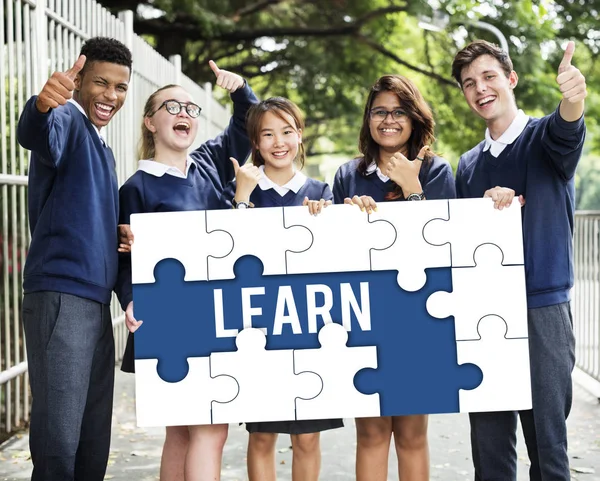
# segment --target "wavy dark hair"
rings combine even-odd
[[[377,95],[381,92],[392,92],[397,95],[401,108],[407,113],[411,120],[413,129],[407,143],[408,150],[407,157],[414,160],[423,146],[427,145],[431,146],[435,140],[434,131],[435,124],[431,109],[414,83],[404,76],[398,75],[386,75],[379,78],[371,88],[364,107],[363,121],[359,138],[359,151],[362,155],[357,168],[359,174],[366,175],[367,169],[372,162],[378,163],[380,146],[376,143],[371,134],[370,125],[370,111]],[[394,200],[403,196],[401,188],[397,186],[394,191],[385,197],[389,200]],[[422,168],[426,168],[431,159],[436,155],[431,149],[425,155],[425,161]]]
[[[260,153],[259,148],[262,119],[267,112],[271,112],[283,120],[288,121],[282,116],[287,113],[294,120],[295,126],[293,126],[297,132],[304,131],[305,126],[304,117],[301,110],[295,103],[288,99],[283,97],[272,97],[252,106],[249,110],[246,119],[246,123],[247,133],[252,145],[252,161],[255,166],[265,165],[265,162]],[[297,157],[295,160],[299,165],[301,170],[304,166],[305,160],[305,151],[304,144],[300,142]]]

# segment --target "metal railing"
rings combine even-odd
[[[194,146],[222,131],[230,117],[230,109],[222,107],[213,97],[210,83],[201,87],[182,74],[180,56],[167,60],[133,32],[133,12],[123,12],[117,18],[93,0],[0,0],[0,12],[4,13],[0,26],[0,441],[9,433],[23,425],[28,419],[30,400],[28,386],[26,356],[21,321],[22,271],[30,239],[26,197],[29,152],[17,145],[16,128],[19,114],[28,98],[39,91],[53,71],[65,71],[76,60],[83,42],[92,36],[109,36],[119,39],[131,49],[134,61],[130,89],[124,106],[107,128],[106,136],[117,161],[117,174],[121,184],[136,170],[136,152],[144,103],[156,88],[170,83],[181,84],[202,108],[199,131]],[[123,353],[126,337],[122,313],[117,303],[113,302],[113,319],[117,356]]]
[[[574,263],[575,283],[572,298],[572,305],[574,316],[574,326],[576,341],[576,363],[577,367],[600,383],[600,211],[577,211],[575,218]]]

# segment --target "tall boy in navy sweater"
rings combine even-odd
[[[32,395],[30,446],[33,465],[32,481],[99,481],[104,478],[109,452],[114,376],[114,346],[109,304],[117,273],[117,253],[118,187],[113,153],[102,138],[102,130],[124,103],[131,74],[131,53],[123,43],[107,38],[91,38],[83,45],[79,59],[67,72],[54,72],[38,96],[29,99],[20,117],[18,128],[18,143],[31,151],[28,198],[32,240],[24,271],[23,317]]]
[[[556,111],[540,119],[530,118],[517,108],[513,90],[519,81],[507,53],[486,41],[477,41],[462,49],[453,60],[452,73],[460,85],[470,108],[487,122],[486,139],[460,158],[456,179],[457,197],[492,197],[497,208],[509,207],[515,194],[527,199],[523,211],[523,228],[533,409],[519,412],[531,464],[530,479],[547,481],[570,480],[566,424],[572,401],[571,373],[574,366],[574,341],[569,293],[573,283],[572,241],[574,202],[574,174],[582,152],[585,133],[583,115],[586,92],[585,78],[571,63],[575,45],[570,41],[558,70],[557,82],[563,97]],[[516,479],[516,412],[471,413],[471,438],[476,481],[510,481]]]

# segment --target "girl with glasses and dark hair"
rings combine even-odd
[[[371,214],[377,202],[455,198],[455,186],[451,168],[448,162],[437,156],[429,147],[434,141],[434,122],[431,110],[414,84],[407,78],[397,75],[382,76],[371,88],[365,106],[359,141],[360,156],[341,166],[336,173],[333,186],[334,202],[354,204]],[[429,460],[426,415],[400,416],[356,419],[357,438],[356,481],[372,481],[387,480],[389,446],[393,434],[398,461],[399,478],[405,481],[424,481],[429,479]]]
[[[245,119],[249,108],[258,101],[251,89],[239,75],[220,69],[211,60],[211,67],[217,78],[216,84],[229,90],[234,105],[232,118],[226,129],[214,139],[208,141],[189,154],[188,150],[196,138],[201,109],[186,90],[176,85],[168,85],[159,89],[148,98],[144,110],[139,167],[120,189],[120,224],[129,225],[131,213],[203,210],[226,208],[231,206],[223,197],[224,188],[235,176],[230,156],[244,161],[250,153],[250,142],[246,133]],[[159,479],[166,481],[185,479],[189,481],[220,478],[222,451],[228,432],[228,425],[205,425],[199,426],[167,426]],[[143,323],[134,318],[131,282],[131,265],[128,245],[120,244],[121,258],[118,287],[122,306],[126,313],[126,323],[130,332],[121,370],[134,373],[133,332]]]

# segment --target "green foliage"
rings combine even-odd
[[[586,76],[589,94],[586,104],[587,146],[581,169],[590,179],[599,165],[589,159],[600,152],[600,137],[598,131],[600,76],[597,54],[600,50],[600,0],[519,0],[515,1],[483,0],[253,0],[100,0],[106,6],[118,9],[149,5],[164,12],[156,18],[147,18],[139,8],[135,24],[136,32],[153,38],[159,51],[165,56],[182,53],[184,72],[199,82],[211,81],[214,77],[208,66],[208,59],[214,59],[220,67],[243,74],[261,97],[284,95],[297,102],[307,114],[306,140],[309,154],[335,153],[345,158],[356,154],[358,133],[368,87],[382,74],[395,73],[406,75],[415,81],[434,110],[437,125],[435,149],[456,165],[459,156],[482,139],[485,125],[471,113],[450,74],[453,55],[466,43],[479,37],[498,43],[495,34],[473,23],[481,20],[500,29],[507,39],[519,83],[515,92],[519,107],[531,115],[540,116],[555,109],[561,97],[555,81],[565,42],[571,38],[578,44],[573,62]],[[437,32],[423,30],[420,21],[425,16],[442,19],[446,13],[446,24]],[[585,203],[587,194],[583,193],[580,200]]]

